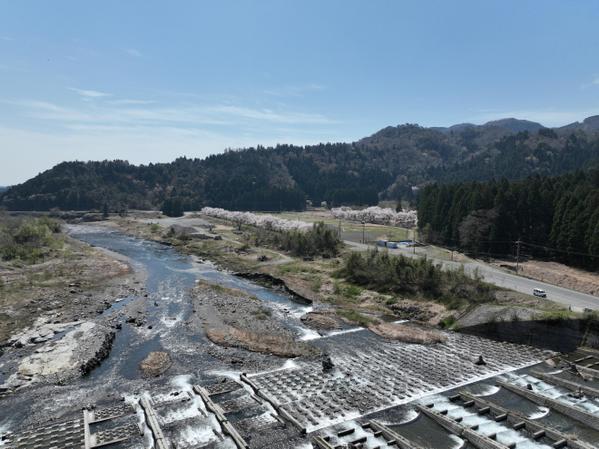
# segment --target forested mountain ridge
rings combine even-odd
[[[209,206],[243,210],[270,210],[303,209],[306,198],[317,204],[324,200],[331,204],[374,204],[380,199],[413,199],[413,189],[435,181],[446,182],[500,178],[518,179],[533,175],[556,175],[592,164],[599,159],[599,136],[594,127],[599,117],[591,117],[583,122],[553,129],[526,120],[506,119],[487,123],[483,125],[461,124],[446,128],[427,128],[411,124],[387,127],[370,136],[353,143],[330,143],[307,146],[281,145],[271,148],[258,147],[225,152],[200,159],[179,158],[173,162],[135,166],[124,161],[80,162],[64,162],[1,194],[0,205],[13,210],[42,210],[57,207],[63,209],[138,208],[145,209],[160,208],[165,200],[176,198],[186,210]]]

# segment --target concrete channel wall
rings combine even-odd
[[[585,411],[525,388],[520,387],[498,379],[497,384],[498,385],[505,388],[510,391],[528,399],[539,405],[545,406],[576,420],[596,430],[599,430],[599,416],[594,415]]]
[[[384,437],[389,441],[395,441],[396,445],[401,449],[422,449],[418,446],[417,446],[409,440],[386,426],[377,421],[373,420],[369,422],[369,427],[375,431],[381,432]]]
[[[146,422],[151,431],[153,435],[154,440],[156,449],[171,449],[170,445],[167,440],[164,436],[160,427],[157,415],[147,398],[142,398],[140,401],[140,405],[144,411]]]
[[[536,371],[532,371],[532,375],[542,380],[551,384],[560,386],[575,392],[582,391],[585,395],[599,398],[599,389],[592,388],[566,379],[561,378],[557,376],[544,373]]]
[[[440,413],[425,406],[419,405],[416,407],[424,414],[435,421],[450,432],[467,440],[478,449],[509,449],[508,447],[490,438],[460,424]]]
[[[554,441],[553,447],[567,447],[571,449],[595,449],[595,447],[585,442],[579,440],[572,435],[568,435],[550,427],[529,419],[521,413],[506,409],[488,400],[473,395],[467,392],[460,392],[459,396],[465,401],[473,401],[478,408],[483,409],[488,409],[493,412],[496,421],[504,420],[516,429],[521,428],[522,424],[531,435],[546,436]]]
[[[202,387],[196,384],[193,388],[194,392],[198,394],[202,399],[207,409],[215,415],[224,432],[229,435],[239,449],[249,449],[249,446],[226,417],[218,405],[211,400],[207,391]]]

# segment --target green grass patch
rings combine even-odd
[[[540,319],[548,321],[562,321],[569,320],[575,318],[575,314],[573,312],[563,309],[565,310],[549,311],[544,312],[541,316]]]
[[[446,317],[439,323],[442,328],[447,329],[454,329],[457,321],[455,315],[451,315]]]
[[[338,309],[337,312],[338,315],[350,321],[358,324],[366,328],[369,324],[375,323],[375,320],[353,309]]]
[[[150,232],[155,233],[157,233],[161,230],[161,226],[160,225],[156,223],[153,223],[149,225]]]

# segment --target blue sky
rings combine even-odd
[[[599,112],[599,2],[593,1],[355,1],[311,0],[167,1],[0,1],[0,185],[21,182],[63,160],[127,159],[135,163],[169,161],[178,156],[201,157],[230,148],[281,142],[298,144],[356,140],[383,127],[407,122],[430,126],[443,126],[467,121],[477,123],[508,116],[536,120],[548,126],[563,125]]]

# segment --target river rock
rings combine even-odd
[[[59,384],[87,373],[96,366],[109,354],[115,334],[111,329],[105,326],[91,322],[69,323],[72,329],[64,334],[60,339],[46,342],[29,355],[21,360],[15,373],[8,378],[5,385],[14,390],[25,383],[50,382]]]
[[[326,372],[331,371],[334,367],[334,365],[330,356],[325,356],[322,360],[322,367],[324,372]]]
[[[159,351],[150,352],[146,358],[140,363],[140,368],[144,375],[152,377],[156,377],[162,374],[172,365],[172,361],[168,353]]]

